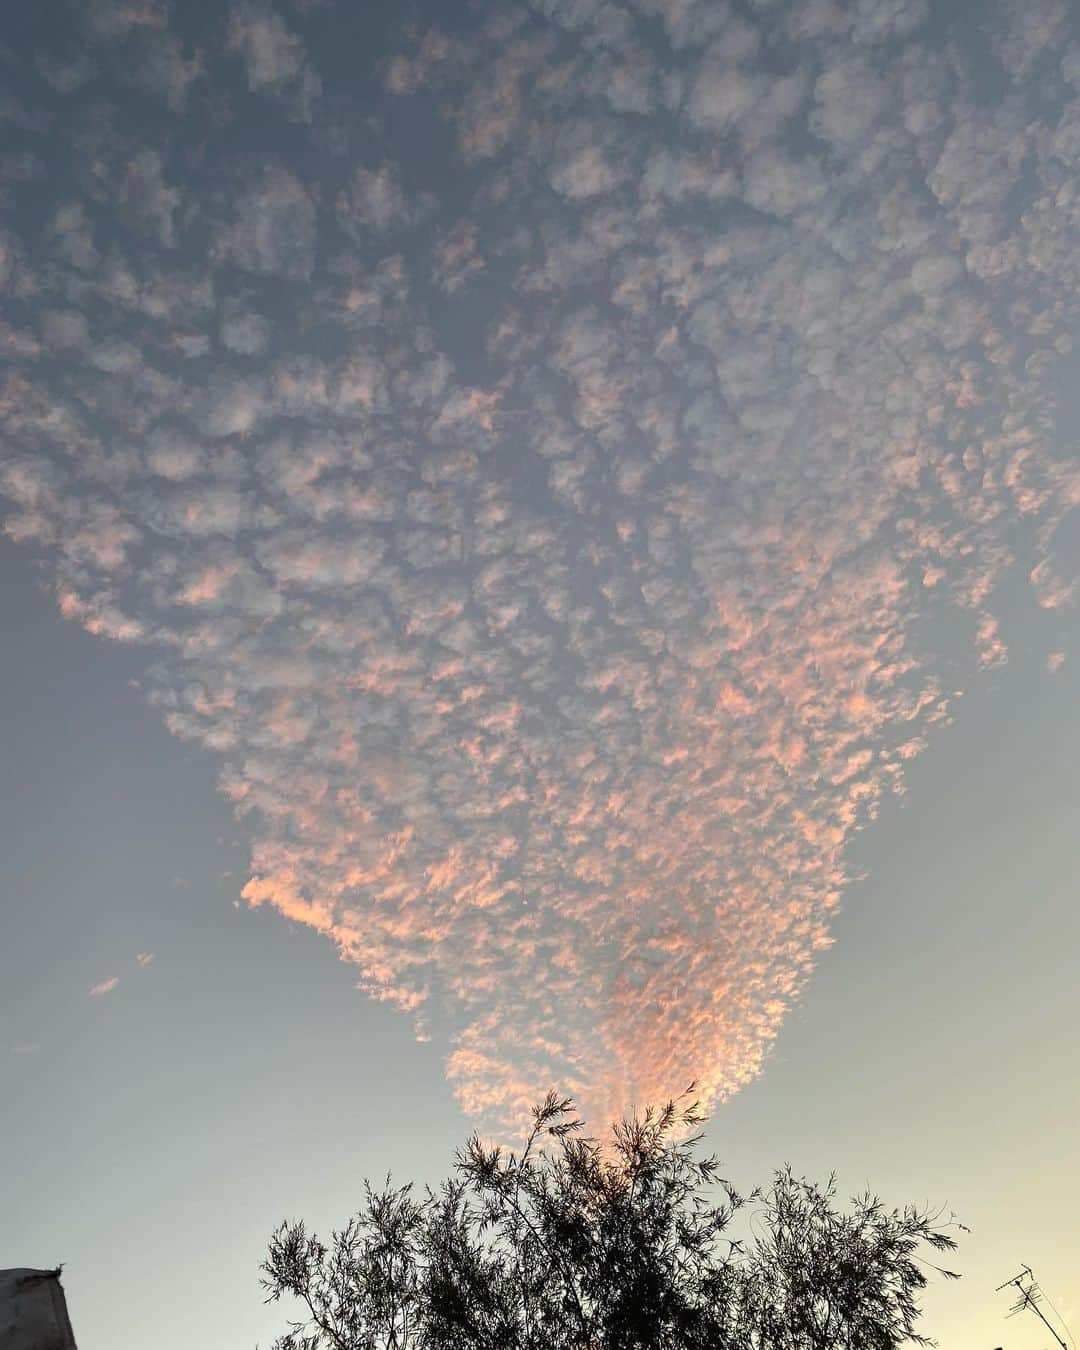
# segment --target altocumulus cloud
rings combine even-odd
[[[556,1080],[601,1113],[667,1094],[697,1073],[710,1101],[751,1081],[813,966],[846,883],[844,850],[950,710],[927,620],[951,613],[986,667],[1007,660],[998,597],[1005,578],[1026,577],[1047,610],[1072,601],[1080,472],[1052,436],[1051,379],[1076,327],[1080,250],[1080,56],[1074,12],[1056,0],[982,7],[970,42],[955,41],[947,3],[865,0],[729,6],[716,0],[551,0],[485,7],[466,34],[422,22],[384,53],[377,81],[339,86],[348,10],[242,3],[196,18],[155,0],[97,0],[87,9],[85,59],[50,50],[13,65],[0,239],[1,467],[7,534],[48,558],[59,611],[96,634],[147,648],[149,693],[172,732],[221,756],[221,785],[255,841],[244,898],[325,933],[367,989],[445,1041],[448,1075],[468,1112],[506,1119]],[[140,52],[163,73],[155,89],[130,76]]]

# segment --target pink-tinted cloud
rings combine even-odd
[[[89,995],[92,997],[99,997],[107,995],[114,991],[117,987],[119,983],[119,977],[114,976],[105,979],[93,985],[89,989]]]
[[[938,46],[921,0],[794,6],[756,23],[702,0],[586,0],[573,6],[494,7],[468,39],[421,31],[384,67],[384,124],[427,126],[414,154],[372,134],[354,152],[329,99],[304,104],[310,151],[247,157],[190,146],[199,173],[180,181],[160,147],[101,133],[92,160],[116,192],[57,184],[38,248],[12,238],[2,282],[18,296],[0,397],[6,532],[52,559],[59,612],[94,632],[153,652],[146,684],[170,731],[222,757],[221,789],[254,838],[244,899],[325,934],[371,996],[392,1003],[446,1049],[449,1079],[470,1113],[510,1117],[556,1080],[601,1115],[671,1094],[695,1076],[712,1102],[752,1081],[808,979],[848,883],[845,851],[950,713],[928,618],[963,634],[973,674],[1007,660],[1000,582],[1019,575],[1047,610],[1074,603],[1069,540],[1080,498],[1080,472],[1053,436],[1047,388],[1077,323],[1080,125],[1074,58],[1057,54],[1054,3],[1022,25],[1003,15],[992,30],[1011,94],[994,108],[974,96],[961,53]],[[300,38],[267,6],[240,3],[229,12],[223,61],[246,72],[237,98],[271,99],[288,122],[315,76]],[[430,138],[457,147],[452,190],[430,167]],[[225,67],[206,57],[199,96],[227,81]]]

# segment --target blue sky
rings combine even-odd
[[[947,1201],[973,1228],[968,1282],[931,1295],[929,1330],[950,1346],[1035,1345],[1036,1329],[1001,1325],[991,1287],[1028,1260],[1066,1317],[1076,1317],[1072,1055],[1077,582],[1076,325],[1080,45],[1066,4],[954,8],[912,0],[726,5],[680,0],[602,0],[353,13],[329,3],[212,6],[97,0],[6,17],[0,282],[4,775],[2,1011],[18,1173],[10,1265],[68,1260],[74,1322],[84,1343],[141,1344],[164,1298],[198,1286],[170,1333],[178,1346],[209,1325],[222,1345],[270,1338],[253,1275],[268,1230],[286,1213],[340,1221],[363,1173],[436,1176],[471,1126],[508,1131],[552,1081],[575,1093],[597,1121],[700,1080],[716,1146],[748,1183],[782,1160],[905,1200]]]

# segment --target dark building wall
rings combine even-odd
[[[58,1270],[42,1270],[18,1268],[0,1271],[0,1350],[77,1350],[67,1310]]]

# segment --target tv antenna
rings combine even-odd
[[[1062,1350],[1070,1350],[1065,1342],[1058,1334],[1037,1305],[1043,1296],[1037,1285],[1030,1267],[1024,1265],[1018,1275],[998,1286],[996,1292],[1014,1285],[1019,1295],[1006,1317],[1011,1317],[1029,1308],[1039,1317]]]

